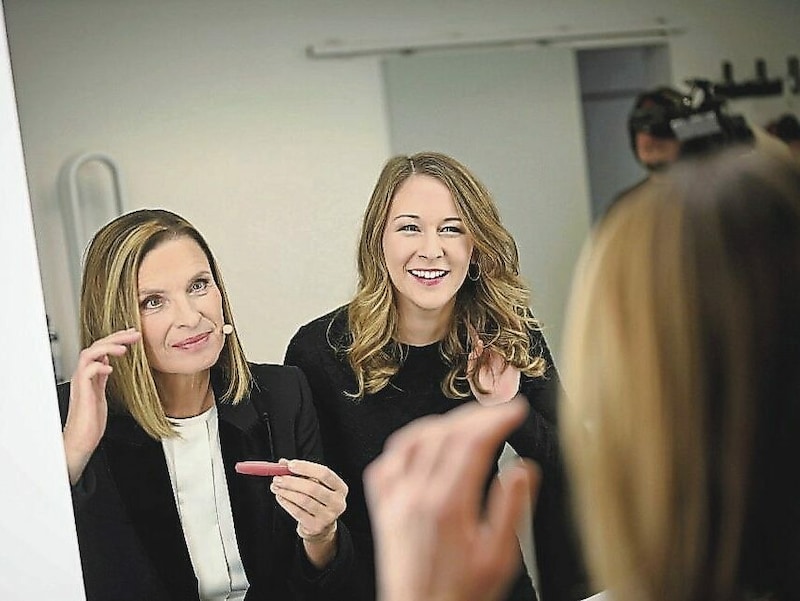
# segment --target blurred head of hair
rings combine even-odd
[[[788,161],[760,151],[737,148],[677,163],[668,170],[663,185],[619,203],[597,226],[585,247],[576,273],[565,335],[565,396],[562,406],[563,437],[590,567],[598,585],[610,590],[617,601],[682,601],[792,598],[800,588],[800,505],[796,498],[800,477],[796,464],[800,447],[800,171]]]

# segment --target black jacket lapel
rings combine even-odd
[[[284,562],[275,559],[276,538],[281,535],[277,530],[276,515],[276,504],[273,494],[268,490],[271,479],[242,475],[235,472],[235,462],[248,460],[275,461],[270,447],[267,427],[251,403],[244,401],[237,405],[218,403],[219,417],[219,431],[233,518],[241,557],[252,588],[260,589],[273,579],[276,566]]]
[[[186,545],[161,444],[148,436],[130,417],[122,416],[110,417],[106,435],[105,447],[110,470],[143,548],[170,594],[175,599],[198,599],[197,582]]]

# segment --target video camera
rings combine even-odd
[[[687,95],[683,95],[670,88],[661,88],[640,95],[628,120],[631,142],[635,154],[635,136],[637,132],[646,132],[655,137],[676,138],[680,143],[680,157],[695,156],[736,143],[753,144],[754,134],[742,116],[729,114],[726,109],[727,99],[714,93],[713,83],[704,79],[691,79],[685,81],[692,88]]]

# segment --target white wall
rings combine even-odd
[[[0,272],[5,293],[0,296],[0,464],[0,480],[3,492],[0,496],[0,599],[56,599],[68,601],[84,598],[65,462],[60,440],[60,426],[55,408],[55,390],[46,335],[45,314],[22,153],[7,46],[4,39],[0,41],[0,200],[4,209],[0,222]],[[0,11],[0,34],[5,32],[3,16]]]
[[[641,91],[662,85],[672,80],[669,58],[669,47],[665,45],[649,45],[578,52],[577,59],[581,88],[585,141],[593,218],[600,217],[615,196],[646,177],[646,169],[638,163],[631,148],[627,120],[636,97]]]
[[[129,208],[161,205],[187,215],[206,233],[223,266],[246,347],[253,359],[280,361],[288,339],[299,324],[347,300],[354,287],[354,248],[358,222],[376,176],[390,149],[379,57],[314,61],[305,56],[306,45],[333,39],[367,41],[451,36],[455,32],[480,35],[579,30],[608,30],[666,22],[686,29],[669,44],[675,83],[695,74],[718,78],[722,59],[731,60],[738,80],[752,76],[755,57],[766,58],[772,75],[785,68],[786,55],[800,53],[796,32],[800,17],[800,3],[795,0],[721,1],[604,0],[601,11],[594,0],[547,1],[511,0],[491,4],[478,0],[342,0],[338,2],[245,0],[142,0],[130,2],[95,0],[5,0],[46,301],[66,346],[68,367],[76,349],[75,308],[69,303],[67,270],[55,188],[56,175],[64,160],[81,150],[104,151],[115,157],[124,170]],[[784,100],[744,102],[743,106],[760,120],[785,107]],[[582,165],[564,164],[560,178],[585,178]],[[535,240],[520,240],[520,246],[547,253]],[[544,136],[539,141],[545,149],[558,144],[558,136]],[[555,218],[550,226],[557,232],[563,225]],[[548,282],[531,282],[539,290]]]
[[[421,148],[433,148],[457,157],[476,172],[492,194],[504,222],[517,241],[521,260],[521,274],[531,288],[534,310],[556,361],[558,361],[565,300],[570,285],[572,268],[589,225],[588,185],[584,177],[563,177],[562,165],[569,165],[572,173],[586,173],[576,62],[571,48],[517,49],[397,57],[384,61],[392,150],[397,153],[411,153]],[[557,146],[542,146],[540,139],[558,140]]]

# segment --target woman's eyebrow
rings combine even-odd
[[[139,296],[147,296],[151,294],[158,294],[166,292],[164,289],[156,288],[141,288],[137,291]],[[200,277],[212,277],[211,271],[207,269],[202,269],[190,277],[189,277],[187,281],[190,282]]]

